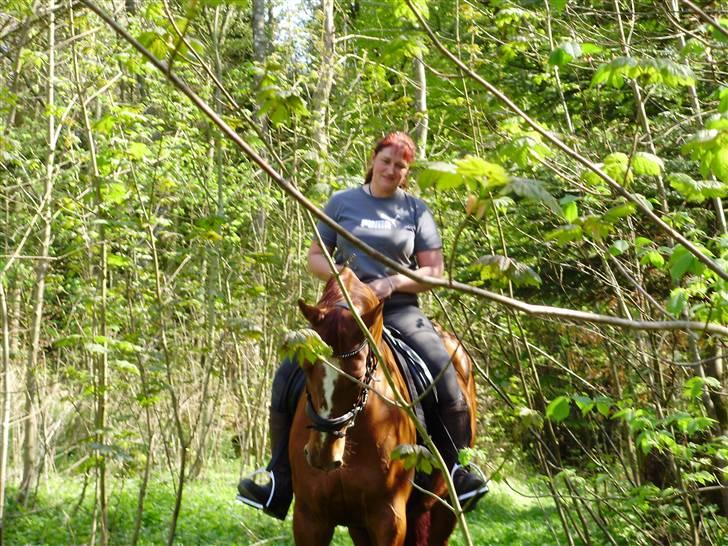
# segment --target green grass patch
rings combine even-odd
[[[232,466],[208,472],[200,479],[185,485],[182,508],[177,528],[176,543],[183,545],[213,544],[238,545],[293,545],[291,513],[286,521],[280,522],[234,500],[239,470]],[[33,506],[25,508],[14,502],[14,491],[10,489],[6,523],[6,539],[8,544],[36,544],[53,545],[86,544],[90,542],[93,510],[93,485],[89,483],[85,496],[81,498],[82,478],[54,475],[43,483]],[[551,500],[540,501],[520,496],[503,484],[491,483],[491,493],[480,502],[478,508],[467,516],[474,543],[480,545],[539,546],[558,543],[548,525],[560,533],[560,526]],[[145,503],[139,545],[165,544],[174,504],[174,488],[168,477],[156,475],[150,483]],[[109,497],[109,513],[112,544],[129,544],[132,538],[134,518],[137,506],[138,480],[115,478]],[[333,543],[338,546],[351,545],[346,529],[338,528]],[[459,546],[465,543],[457,529],[450,544]],[[525,492],[526,486],[518,484]]]

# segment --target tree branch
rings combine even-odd
[[[699,260],[723,279],[728,281],[728,273],[702,252],[691,242],[672,228],[660,218],[638,198],[627,190],[614,179],[596,165],[573,149],[560,139],[548,131],[532,118],[499,89],[474,72],[444,46],[431,29],[424,18],[415,7],[411,0],[405,0],[410,9],[418,19],[426,33],[437,48],[452,62],[473,79],[484,87],[501,102],[525,121],[531,127],[563,152],[595,173],[609,185],[614,192],[624,197],[632,203],[648,217],[664,232],[672,238],[678,241],[686,248]]]
[[[285,179],[258,154],[183,81],[175,74],[167,71],[166,63],[158,59],[101,9],[89,0],[81,0],[85,5],[100,17],[118,34],[128,42],[153,64],[175,87],[183,93],[212,121],[254,162],[284,191],[322,222],[332,228],[345,239],[372,257],[396,271],[418,282],[434,286],[450,288],[507,306],[532,316],[581,322],[590,322],[637,330],[688,330],[728,336],[728,327],[717,324],[694,321],[637,321],[606,315],[542,305],[533,305],[493,292],[455,281],[432,277],[420,276],[380,253],[354,236],[325,214],[303,195],[298,189]]]

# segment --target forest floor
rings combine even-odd
[[[291,514],[284,523],[268,517],[235,501],[238,470],[234,465],[206,472],[200,479],[186,484],[175,542],[182,545],[292,545]],[[25,509],[14,502],[14,491],[10,489],[5,534],[6,543],[15,545],[28,544],[60,545],[87,544],[90,540],[93,490],[90,483],[82,500],[82,479],[78,476],[51,475],[45,479],[38,491],[35,506]],[[538,500],[522,496],[503,483],[491,483],[491,491],[467,517],[474,545],[543,546],[562,543],[560,525],[553,505],[549,499]],[[166,544],[168,526],[174,504],[174,491],[170,480],[158,474],[150,482],[143,515],[139,544]],[[112,544],[130,544],[133,532],[133,524],[137,506],[138,480],[113,480],[115,487],[110,496],[109,509]],[[337,546],[351,545],[351,541],[344,529],[338,528],[333,543]],[[457,530],[450,544],[459,546],[465,543]],[[526,491],[527,487],[520,483],[516,488]]]

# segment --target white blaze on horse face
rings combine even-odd
[[[322,385],[323,395],[323,401],[325,408],[321,408],[321,416],[327,419],[331,418],[331,414],[333,409],[333,398],[335,390],[335,384],[339,374],[329,366],[324,366],[323,371]],[[334,362],[338,365],[338,361]]]

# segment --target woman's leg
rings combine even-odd
[[[462,503],[467,503],[466,508],[472,509],[479,498],[488,491],[487,486],[479,475],[468,472],[458,465],[458,453],[460,449],[470,446],[471,438],[470,415],[466,400],[458,383],[456,371],[440,337],[430,322],[416,305],[404,305],[385,309],[384,325],[393,327],[398,330],[407,344],[423,359],[436,383],[437,407],[436,415],[428,423],[431,435],[447,466],[453,477],[458,495]]]
[[[270,515],[279,519],[285,519],[293,496],[290,465],[288,457],[288,442],[290,429],[298,399],[303,389],[305,382],[304,374],[295,361],[286,358],[277,369],[273,380],[271,404],[269,414],[269,425],[271,444],[271,459],[266,469],[271,479],[264,485],[257,484],[251,477],[242,480],[238,486],[240,499],[245,503],[263,510]]]

